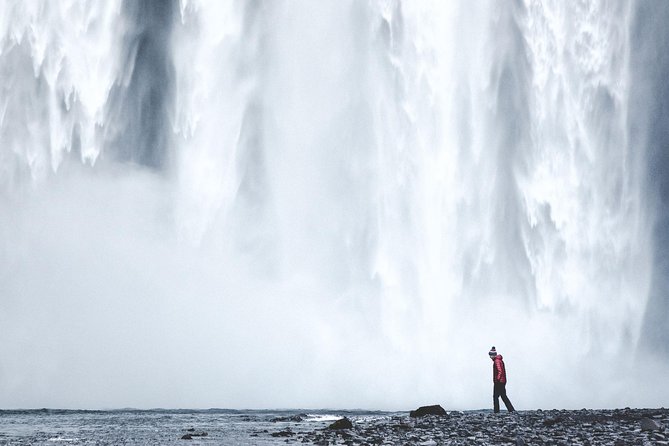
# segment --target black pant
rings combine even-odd
[[[494,405],[494,412],[496,413],[500,412],[499,401],[500,396],[506,407],[509,412],[513,412],[514,408],[511,402],[507,396],[505,387],[506,383],[495,382],[494,385],[493,401]]]

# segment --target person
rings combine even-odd
[[[509,412],[514,412],[515,410],[506,393],[506,384],[507,380],[505,366],[502,355],[499,355],[496,350],[494,345],[489,352],[489,356],[493,363],[493,382],[494,386],[493,393],[493,397],[494,413],[500,413],[499,398],[501,397],[506,407]]]

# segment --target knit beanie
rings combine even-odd
[[[492,359],[493,358],[497,356],[497,352],[495,346],[492,346],[491,350],[489,351],[489,355]]]

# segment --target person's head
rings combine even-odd
[[[489,356],[491,360],[494,360],[497,355],[497,352],[495,346],[492,346],[492,347],[489,352]]]

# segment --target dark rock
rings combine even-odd
[[[202,432],[196,433],[195,434],[194,429],[188,429],[188,431],[189,433],[184,435],[182,438],[183,439],[193,439],[193,437],[203,437],[208,436],[208,433],[206,432]],[[185,437],[189,437],[190,438],[185,438]]]
[[[543,425],[549,427],[564,421],[563,417],[557,416],[556,417],[552,417],[548,418],[543,421]]]
[[[187,429],[187,432],[193,432],[196,430],[194,428],[191,428]]]
[[[271,419],[270,421],[273,422],[300,422],[305,421],[303,420],[307,418],[307,414],[299,414],[295,415],[286,417],[276,417]]]
[[[290,437],[296,434],[289,429],[286,429],[288,430],[277,432],[275,432],[270,435],[273,437]]]
[[[336,421],[335,422],[328,426],[328,429],[334,430],[347,429],[351,429],[353,426],[351,421],[346,417]]]
[[[354,437],[350,434],[346,432],[344,432],[342,428],[342,432],[340,432],[338,433],[341,438],[346,439],[350,439]]]
[[[641,421],[641,427],[642,431],[656,431],[661,430],[661,425],[656,421],[652,419],[647,418],[643,418]]]
[[[420,407],[416,410],[410,412],[410,417],[414,418],[419,417],[430,415],[435,415],[442,416],[447,415],[446,411],[439,405],[434,405],[430,406],[424,406]]]

